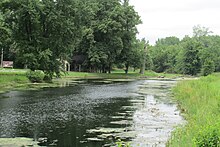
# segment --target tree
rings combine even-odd
[[[133,44],[136,40],[136,34],[138,33],[137,30],[136,26],[141,23],[140,17],[136,11],[135,12],[134,7],[129,5],[129,0],[124,0],[123,7],[122,5],[122,10],[123,10],[121,14],[123,14],[122,17],[123,18],[122,29],[123,30],[122,35],[123,48],[120,55],[118,59],[119,59],[118,62],[123,62],[125,65],[125,73],[129,72],[128,71],[129,66],[134,62],[132,59],[133,56],[137,56],[133,54],[136,52],[134,51]]]
[[[156,40],[156,46],[160,46],[158,45],[163,46],[178,45],[180,42],[179,38],[178,38],[174,36],[170,37],[168,37],[160,39],[159,38],[157,42]]]
[[[180,48],[180,42],[179,38],[175,37],[167,37],[165,38],[159,39],[156,43],[156,44],[150,51],[151,56],[153,61],[153,70],[157,72],[172,72],[172,73],[176,72],[176,59],[178,52],[179,54]]]
[[[3,54],[5,55],[1,55],[2,59],[1,59],[3,62],[3,58],[4,56],[4,60],[12,60],[13,56],[14,58],[13,51],[12,53],[10,49],[11,45],[9,44],[12,44],[11,37],[11,30],[6,27],[5,20],[3,15],[0,11],[0,54],[4,53]]]
[[[201,69],[201,64],[199,56],[199,50],[202,48],[201,43],[200,43],[194,39],[188,38],[188,40],[187,38],[183,44],[183,49],[181,53],[178,61],[179,67],[179,71],[184,74],[195,75],[199,73]]]
[[[202,75],[205,76],[206,76],[214,72],[215,70],[215,66],[214,62],[210,59],[206,59],[203,65],[202,66]]]
[[[193,29],[193,36],[196,37],[200,37],[209,35],[209,34],[213,32],[208,29],[210,28],[203,27],[200,25],[196,25],[198,26],[194,26]]]
[[[75,37],[77,33],[77,28],[75,24],[74,25],[75,19],[75,1],[69,0],[61,0],[57,1],[45,0],[11,0],[3,2],[2,7],[4,14],[6,18],[7,27],[12,30],[12,39],[16,42],[17,52],[18,57],[24,65],[25,64],[33,71],[37,69],[43,70],[47,76],[51,79],[54,73],[58,76],[60,75],[62,62],[63,61],[68,59],[68,54],[70,54],[75,42]]]
[[[137,60],[136,55],[139,54],[133,44],[136,40],[137,29],[136,25],[140,23],[140,18],[132,6],[130,6],[128,0],[122,2],[118,0],[39,0],[4,0],[0,6],[5,18],[4,22],[11,33],[10,39],[16,54],[16,62],[24,66],[25,65],[33,71],[36,70],[43,70],[46,75],[51,79],[55,72],[58,77],[62,71],[61,67],[63,61],[71,59],[72,55],[81,54],[86,57],[86,61],[84,63],[87,71],[95,71],[110,72],[113,65],[119,62],[125,64],[127,71],[129,66],[135,66],[132,61]]]
[[[148,46],[148,42],[146,43],[145,39],[142,39],[141,41],[143,45],[142,48],[141,52],[142,54],[140,60],[141,64],[139,65],[141,65],[140,69],[140,73],[143,74],[145,73],[146,67],[146,61]]]

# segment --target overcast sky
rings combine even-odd
[[[138,38],[144,38],[150,41],[150,44],[154,44],[157,39],[171,36],[175,36],[179,38],[183,38],[186,35],[192,36],[192,30],[193,26],[198,25],[198,24],[202,26],[206,27],[215,34],[220,35],[220,0],[130,0],[130,4],[134,6],[136,11],[138,12],[141,17],[143,23],[137,27],[139,32]]]

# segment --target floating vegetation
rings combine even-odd
[[[34,139],[28,138],[18,137],[16,138],[0,138],[0,146],[7,147],[24,147],[28,146],[35,147],[39,147],[38,142],[34,141],[32,140]]]
[[[167,81],[146,80],[130,82],[124,82],[120,79],[114,80],[99,80],[95,79],[91,80],[74,80],[70,79],[56,82],[61,84],[59,88],[44,88],[40,90],[32,91],[12,91],[1,95],[0,104],[8,104],[0,108],[0,136],[11,138],[16,130],[16,135],[38,138],[38,142],[35,142],[31,139],[27,139],[28,142],[22,143],[21,138],[16,142],[21,144],[10,146],[35,146],[39,145],[68,146],[72,146],[76,144],[84,144],[81,146],[116,146],[115,142],[120,139],[124,142],[130,142],[131,146],[153,146],[156,144],[163,146],[167,140],[172,129],[178,124],[182,122],[176,107],[174,103],[169,103],[170,99],[169,91],[171,87],[174,83]],[[41,87],[41,84],[33,84],[29,85],[35,87]],[[8,143],[13,144],[14,141],[8,139]],[[3,140],[0,140],[0,147],[3,143]]]
[[[97,129],[93,129],[87,130],[87,133],[113,133],[122,132],[126,129],[122,128],[95,128]]]
[[[119,124],[120,125],[125,124],[126,125],[134,123],[132,122],[134,121],[126,120],[123,120],[119,121],[113,121],[109,123],[112,124]]]

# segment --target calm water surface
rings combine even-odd
[[[63,147],[91,147],[112,146],[119,139],[131,142],[132,146],[164,146],[174,126],[179,124],[183,121],[170,97],[170,88],[177,82],[173,81],[167,81],[145,80],[125,82],[118,82],[94,80],[84,80],[82,81],[68,81],[61,83],[61,87],[55,88],[45,88],[41,90],[33,91],[13,91],[6,93],[0,95],[0,138],[27,137],[36,140],[40,138],[46,138],[45,143],[40,145],[48,146],[53,145]]]

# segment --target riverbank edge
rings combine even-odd
[[[173,92],[174,100],[176,100],[178,105],[178,109],[180,110],[182,116],[186,121],[186,123],[175,128],[175,129],[172,133],[170,138],[165,146],[171,147],[178,146],[186,147],[190,146],[194,147],[201,146],[207,146],[211,145],[216,144],[220,145],[220,116],[219,112],[220,104],[220,94],[219,90],[220,86],[220,73],[215,73],[206,77],[202,77],[195,79],[181,81],[173,88]]]
[[[142,79],[162,79],[166,80],[178,78],[183,78],[183,76],[181,75],[173,74],[157,73],[150,71],[146,71],[144,75],[143,75],[136,73],[131,73],[127,74],[123,73],[114,73],[110,74],[104,73],[96,73],[76,72],[70,72],[66,74],[61,76],[62,77],[58,79],[54,78],[52,83],[31,83],[26,77],[26,72],[4,72],[0,71],[0,75],[3,80],[0,79],[0,93],[4,93],[11,90],[36,90],[49,87],[59,87],[59,82],[66,79],[70,80],[76,80],[83,79],[81,80],[90,79],[98,79],[102,80],[107,79],[121,79],[128,80],[133,79],[137,80]]]

